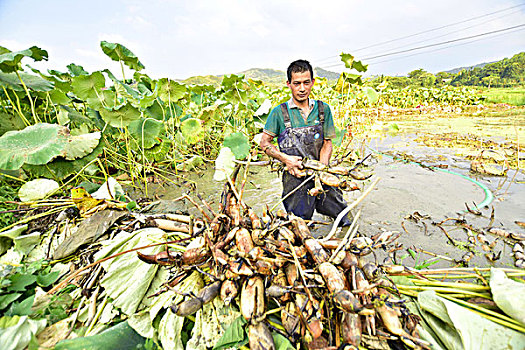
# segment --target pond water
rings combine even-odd
[[[507,139],[516,140],[516,133],[522,134],[525,129],[525,116],[515,117],[509,118],[485,118],[481,120],[470,117],[438,118],[408,119],[395,121],[399,130],[396,134],[388,134],[388,123],[373,129],[377,130],[361,143],[365,155],[372,154],[366,163],[375,175],[371,178],[361,182],[361,187],[366,188],[376,177],[380,177],[379,183],[364,201],[352,211],[362,210],[359,222],[359,232],[368,236],[387,231],[400,232],[401,236],[398,240],[403,246],[396,256],[404,256],[406,248],[413,247],[458,260],[466,251],[465,247],[455,247],[450,244],[441,229],[432,223],[441,221],[447,218],[464,218],[470,226],[480,229],[486,228],[490,222],[491,208],[494,207],[494,226],[514,232],[525,232],[515,221],[525,221],[525,174],[510,169],[505,177],[483,176],[469,172],[470,161],[455,154],[453,149],[428,147],[414,140],[418,137],[427,133],[451,132],[481,134],[499,141]],[[280,200],[282,188],[278,174],[269,171],[269,167],[249,166],[243,200],[259,214],[267,206],[271,207]],[[213,168],[190,174],[184,179],[195,183],[197,192],[214,208],[216,207],[224,184],[213,180]],[[171,200],[189,191],[188,187],[171,186],[156,189],[155,193],[164,200],[156,210],[160,212],[182,207],[180,202],[174,204]],[[482,210],[481,217],[465,212],[465,202],[472,208],[485,200],[485,192],[480,186],[459,175],[461,174],[477,180],[494,194],[494,199],[490,205]],[[427,164],[443,163],[449,167],[444,171],[437,170],[433,171],[414,163],[398,161],[384,154],[391,151],[408,155]],[[499,240],[494,249],[495,253],[501,251],[501,258],[494,264],[498,266],[512,266],[514,261],[511,255],[512,247]],[[443,226],[449,235],[460,242],[467,242],[467,233],[461,228],[448,223]],[[491,263],[486,259],[479,243],[473,246],[476,254],[471,261],[471,266],[487,266]],[[313,230],[316,235],[326,234],[332,225],[319,225]],[[361,191],[345,192],[345,198],[350,203],[360,196]],[[428,218],[416,223],[405,218],[416,212]],[[330,222],[329,218],[316,214],[313,219]],[[412,266],[417,262],[408,257],[402,262]],[[455,265],[443,260],[433,267]],[[386,257],[386,253],[378,252],[379,263]],[[422,254],[418,262],[431,258],[431,255]],[[492,242],[496,237],[488,235],[488,240]]]

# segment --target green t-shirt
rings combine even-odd
[[[300,110],[291,100],[286,103],[291,123],[292,128],[308,126],[314,126],[319,123],[318,112],[318,106],[317,101],[310,99],[308,104],[312,105],[312,100],[314,103],[306,121],[305,122]],[[275,137],[281,134],[285,129],[284,120],[280,104],[271,111],[268,117],[263,131],[268,134]],[[332,113],[329,105],[323,102],[324,108],[324,122],[323,129],[324,139],[331,139],[335,138],[335,130]]]

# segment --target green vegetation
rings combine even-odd
[[[483,89],[482,92],[485,97],[486,95],[486,102],[491,103],[505,103],[510,105],[521,106],[525,106],[525,88],[492,88],[488,89]]]
[[[448,72],[440,72],[434,75],[422,69],[417,69],[410,72],[406,77],[402,76],[392,77],[383,76],[377,77],[371,80],[371,85],[377,85],[384,81],[388,81],[390,87],[397,89],[409,87],[422,87],[429,88],[450,85],[458,87],[463,86],[480,86],[489,88],[494,87],[519,87],[525,85],[525,51],[515,55],[511,59],[506,58],[496,62],[475,66],[469,69],[461,69],[458,73]]]

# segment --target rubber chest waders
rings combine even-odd
[[[292,128],[287,103],[279,105],[282,111],[285,129],[278,137],[278,144],[281,152],[290,155],[298,156],[318,160],[320,159],[320,153],[324,139],[323,127],[324,123],[324,106],[321,101],[317,101],[319,123],[313,126],[309,126]],[[283,202],[285,210],[305,219],[311,219],[315,209],[321,214],[330,216],[334,218],[347,206],[342,194],[341,190],[328,186],[323,185],[324,193],[316,197],[308,195],[308,191],[315,186],[314,181],[311,180],[300,188],[286,199]],[[303,182],[306,178],[296,178],[285,171],[282,178],[283,186],[283,197],[293,190]],[[346,226],[351,223],[346,216],[342,221],[340,225]]]

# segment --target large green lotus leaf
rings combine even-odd
[[[22,202],[26,202],[43,199],[44,198],[58,190],[60,186],[56,181],[44,178],[40,178],[27,182],[21,186],[18,192],[18,196]]]
[[[499,308],[514,319],[525,325],[525,298],[523,297],[525,294],[525,284],[509,279],[503,270],[495,268],[491,268],[490,287],[494,302],[497,304]]]
[[[105,121],[112,126],[118,128],[128,126],[132,122],[139,119],[141,115],[140,111],[128,103],[117,108],[111,109],[101,109],[100,113],[104,121]]]
[[[69,142],[66,145],[62,154],[63,157],[68,160],[71,160],[84,157],[92,152],[98,144],[101,136],[101,132],[95,132],[86,134],[74,136],[70,136]]]
[[[157,83],[158,95],[166,104],[177,101],[184,97],[187,91],[187,87],[184,85],[172,80],[165,78],[161,78]]]
[[[63,92],[64,93],[70,92],[71,91],[70,76],[62,72],[63,76],[51,75],[46,75],[41,72],[37,69],[30,66],[31,65],[25,65],[28,67],[35,73],[39,75],[42,78],[48,81],[53,83],[55,89],[57,89]],[[52,72],[50,71],[48,70],[48,72]],[[58,71],[57,74],[59,73]]]
[[[0,111],[0,136],[9,131],[16,130],[21,130],[25,128],[26,126],[22,120],[18,115],[14,115],[6,113],[2,111]]]
[[[143,64],[139,60],[131,51],[121,44],[117,43],[110,43],[106,41],[101,41],[100,45],[104,53],[114,61],[121,61],[127,66],[134,70],[139,71],[145,68]]]
[[[58,157],[49,163],[42,165],[33,165],[25,164],[23,167],[24,171],[28,172],[34,177],[41,177],[50,178],[58,180],[62,180],[66,177],[77,173],[81,170],[89,163],[102,153],[104,146],[104,142],[99,142],[98,146],[88,155],[82,158],[76,159],[72,161],[68,161],[61,157]],[[83,171],[91,174],[89,167]]]
[[[165,121],[169,119],[173,116],[170,109],[166,106],[159,100],[155,100],[152,105],[146,108],[144,112],[147,115],[153,118],[161,121]]]
[[[49,96],[54,105],[60,105],[69,104],[71,100],[64,92],[56,88],[50,91],[49,92]]]
[[[240,160],[245,159],[249,155],[250,147],[250,143],[248,138],[242,133],[232,133],[224,138],[223,145],[231,149],[237,159]]]
[[[139,90],[142,93],[144,93],[139,86],[142,85],[147,88],[150,92],[154,90],[155,84],[154,80],[151,78],[146,74],[138,72],[134,72],[133,77],[134,80],[137,81],[137,86]]]
[[[129,125],[128,129],[130,133],[136,140],[138,145],[141,149],[148,149],[152,147],[160,142],[159,137],[160,134],[163,129],[163,123],[155,119],[149,118],[145,118],[141,117],[140,119],[133,122]]]
[[[140,99],[140,103],[139,106],[144,109],[145,109],[152,106],[156,100],[158,96],[158,95],[156,88],[154,92],[148,92],[144,93]]]
[[[27,224],[23,225],[18,225],[9,230],[1,232],[0,233],[0,255],[3,255],[11,246],[15,238],[19,236],[25,231],[27,230],[28,226]]]
[[[148,161],[153,162],[151,161],[156,161],[158,162],[166,160],[166,157],[172,145],[172,141],[168,139],[162,139],[161,143],[152,147],[148,149],[144,149],[144,154],[146,157]]]
[[[27,348],[33,336],[35,336],[44,329],[47,323],[47,319],[37,320],[33,320],[26,316],[12,316],[14,317],[7,316],[3,316],[0,320],[1,323],[6,323],[10,326],[0,329],[0,342],[3,350],[18,350]],[[7,317],[8,318],[16,319],[18,321],[13,325],[14,322],[6,322]]]
[[[378,101],[379,97],[379,95],[376,90],[371,87],[366,86],[366,87],[363,88],[363,91],[368,100],[370,104],[374,104]]]
[[[100,114],[94,110],[90,108],[87,109],[86,115],[82,114],[71,107],[62,105],[60,108],[61,111],[67,112],[67,118],[70,123],[69,127],[72,129],[75,127],[87,126],[91,130],[94,128],[103,129],[105,123],[100,116]],[[60,123],[64,126],[65,124]]]
[[[103,70],[114,83],[115,90],[119,93],[118,94],[124,97],[134,105],[138,105],[136,100],[140,99],[140,94],[130,86],[121,81],[114,76],[112,72],[107,69],[106,69],[104,70]]]
[[[97,97],[93,98],[87,98],[87,102],[90,107],[96,110],[100,110],[104,108],[105,107],[111,108],[115,107],[115,103],[117,99],[115,91],[107,89],[108,90],[103,90],[99,92]]]
[[[147,297],[146,293],[157,272],[158,265],[145,264],[139,260],[136,254],[124,254],[101,264],[106,272],[100,284],[105,290],[109,297],[113,299],[113,304],[128,316],[136,312],[143,298]],[[101,259],[110,255],[140,246],[144,246],[165,238],[166,233],[158,228],[145,228],[126,235],[119,234],[118,238],[112,240],[95,255],[95,259]],[[153,254],[157,253],[163,249],[161,246],[145,249],[144,254]]]
[[[71,339],[60,340],[52,349],[59,350],[75,350],[98,349],[129,349],[145,349],[145,339],[137,333],[128,325],[128,321],[124,321],[105,330],[97,334],[84,337],[78,337]]]
[[[42,49],[35,46],[33,46],[30,48],[25,50],[13,52],[5,52],[0,55],[0,70],[7,73],[16,71],[21,70],[21,66],[20,61],[25,57],[31,57],[36,61],[47,60],[48,56],[47,51]]]
[[[20,79],[19,79],[16,73],[6,73],[0,72],[0,85],[8,87],[16,91],[24,91],[24,88],[20,80],[22,79],[27,88],[36,91],[40,91],[44,92],[52,90],[54,87],[53,83],[38,76],[32,75],[25,73],[17,73],[20,75]]]
[[[516,331],[493,322],[468,309],[453,302],[442,298],[436,295],[435,291],[426,291],[418,293],[418,304],[425,311],[439,319],[442,323],[430,322],[432,328],[446,347],[452,349],[523,349],[523,344],[525,344],[525,335]]]
[[[86,71],[84,69],[82,66],[72,63],[67,66],[68,70],[72,76],[77,77],[75,76],[88,75],[90,74]]]
[[[105,85],[105,79],[103,74],[99,70],[89,75],[83,75],[77,76],[72,79],[72,89],[75,95],[81,99],[86,100],[89,98],[98,98],[97,94],[98,94]]]
[[[240,312],[231,306],[225,306],[225,305],[221,298],[216,298],[204,305],[195,315],[195,323],[192,332],[192,337],[188,340],[187,347],[189,349],[197,349],[202,348],[211,349],[220,340],[225,332],[225,329],[231,324],[240,316]]]
[[[190,144],[194,144],[200,140],[204,135],[204,130],[201,124],[200,120],[193,118],[188,118],[181,123],[180,129],[183,136],[186,142]]]
[[[69,137],[69,130],[65,127],[54,124],[39,123],[25,128],[19,131],[9,131],[0,137],[0,169],[15,170],[20,168],[24,163],[29,164],[45,164],[61,154],[67,144]]]

